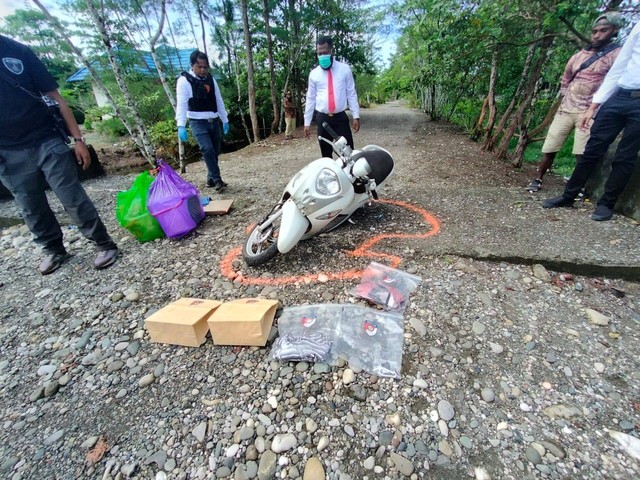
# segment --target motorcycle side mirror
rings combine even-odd
[[[352,173],[354,176],[359,178],[368,176],[372,172],[372,168],[366,158],[362,157],[357,160],[354,165],[352,169]]]

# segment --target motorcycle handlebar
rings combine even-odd
[[[322,123],[322,127],[331,135],[334,140],[336,140],[340,137],[329,125],[326,121],[323,121]]]

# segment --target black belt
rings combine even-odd
[[[622,88],[619,88],[617,92],[618,95],[627,96],[633,98],[635,98],[640,97],[640,90],[634,90]]]

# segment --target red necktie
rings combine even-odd
[[[335,102],[333,82],[332,74],[331,70],[328,70],[328,105],[329,113],[334,113],[335,111]]]

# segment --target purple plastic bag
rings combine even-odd
[[[200,195],[195,186],[186,181],[166,163],[160,160],[158,164],[158,175],[150,187],[147,205],[148,210],[159,222],[168,238],[181,238],[196,228],[205,215],[200,200]]]

